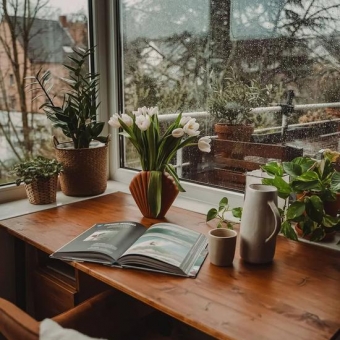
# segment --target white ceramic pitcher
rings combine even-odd
[[[281,227],[281,220],[277,205],[277,190],[274,186],[259,184],[250,184],[246,189],[245,198],[240,226],[240,255],[243,260],[250,263],[256,263],[258,264],[271,262],[274,258],[276,243],[276,239]]]

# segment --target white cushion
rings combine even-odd
[[[64,328],[54,321],[50,319],[44,319],[40,324],[40,332],[39,330],[40,336],[40,340],[96,340],[106,340],[104,339],[94,338],[84,335],[77,331],[72,329],[68,329]]]

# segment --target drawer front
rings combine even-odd
[[[77,303],[77,290],[72,286],[56,277],[47,270],[40,269],[35,271],[34,276],[34,308],[36,317],[39,321],[45,318],[50,318],[74,307]]]

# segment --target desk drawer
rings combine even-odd
[[[75,287],[66,282],[59,279],[55,276],[53,271],[49,271],[47,267],[35,270],[34,275],[34,308],[36,317],[39,321],[46,317],[50,318],[69,309],[74,307],[77,303],[77,291]]]

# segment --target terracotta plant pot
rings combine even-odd
[[[335,236],[337,232],[335,230],[331,230],[328,232],[326,232],[324,238],[317,242],[329,242],[333,241]],[[310,240],[310,234],[304,235],[303,237],[303,232],[299,226],[298,222],[295,227],[296,232],[299,236],[303,238],[303,239]]]
[[[172,178],[163,174],[162,177],[162,190],[161,209],[160,213],[156,216],[153,215],[149,206],[148,197],[147,195],[148,191],[148,186],[150,174],[150,171],[141,171],[133,178],[131,182],[129,187],[131,194],[144,217],[151,218],[163,218],[169,209],[176,198],[179,192],[177,187]]]
[[[329,215],[335,217],[337,216],[339,211],[340,211],[340,195],[338,192],[336,195],[336,200],[334,201],[324,201],[323,203],[325,212]],[[335,231],[333,226],[332,228],[324,228],[325,232],[325,234],[324,238],[319,241],[323,242],[329,242],[333,240],[335,235],[336,235],[337,231]],[[297,223],[295,227],[297,234],[307,240],[310,240],[310,235],[308,234],[303,236],[303,232],[298,223]],[[296,194],[296,198],[299,200],[303,195],[311,196],[311,193],[298,193],[300,194]]]

